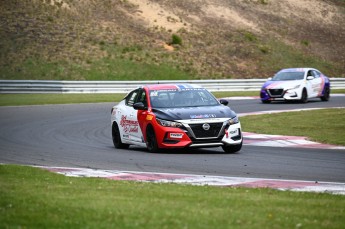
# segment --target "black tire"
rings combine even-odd
[[[112,126],[112,137],[113,143],[115,147],[116,148],[121,149],[125,149],[129,148],[129,144],[126,144],[122,143],[120,134],[118,126],[116,122],[114,122]]]
[[[325,87],[325,92],[323,96],[322,96],[319,98],[323,101],[329,101],[330,95],[330,89],[328,86],[326,89]]]
[[[267,104],[271,103],[271,101],[269,100],[262,100],[262,103]]]
[[[307,103],[308,101],[308,95],[306,89],[303,89],[301,98],[300,102],[303,103]]]
[[[147,139],[146,143],[148,151],[152,153],[156,153],[159,152],[159,149],[155,133],[153,128],[151,127],[153,126],[148,126],[146,133],[146,139]]]
[[[222,146],[223,149],[225,153],[227,153],[232,154],[237,152],[241,150],[242,146],[242,141],[240,144],[236,145],[228,145]]]

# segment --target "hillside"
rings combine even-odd
[[[301,67],[308,66],[318,68],[330,77],[345,77],[345,0],[288,0],[282,1],[266,0],[91,0],[0,0],[0,79],[56,79],[79,80],[130,80],[175,79],[267,78],[279,69],[287,67]]]

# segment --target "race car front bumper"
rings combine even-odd
[[[260,95],[261,100],[264,101],[275,101],[294,100],[300,100],[301,98],[301,91],[296,89],[284,90],[283,89],[280,93],[274,94],[272,94],[269,90],[265,89],[267,90],[261,90]]]
[[[228,145],[236,145],[242,143],[242,136],[241,127],[240,123],[230,125],[223,123],[211,123],[211,128],[209,132],[200,130],[200,126],[195,125],[184,125],[184,128],[174,128],[160,127],[157,135],[157,142],[160,148],[181,148],[188,147],[195,148],[214,147]],[[160,135],[163,138],[159,138]]]

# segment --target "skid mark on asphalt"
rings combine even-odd
[[[46,167],[39,167],[50,171],[72,177],[94,177],[115,180],[138,181],[142,182],[165,183],[190,184],[191,185],[204,185],[226,187],[237,187],[260,188],[270,188],[285,191],[317,192],[334,194],[345,195],[345,183],[326,182],[310,181],[288,180],[269,179],[251,178],[216,176],[197,175],[179,174],[160,173],[140,172],[135,172],[112,170],[99,170],[83,168]]]

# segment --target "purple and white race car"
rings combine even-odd
[[[308,102],[308,99],[315,98],[319,98],[323,101],[328,101],[330,97],[330,81],[328,77],[323,74],[318,70],[313,68],[291,68],[287,69],[283,69],[276,73],[273,78],[269,78],[264,84],[261,89],[260,96],[262,103],[269,103],[272,101],[281,101],[290,100],[299,101],[303,103]]]

